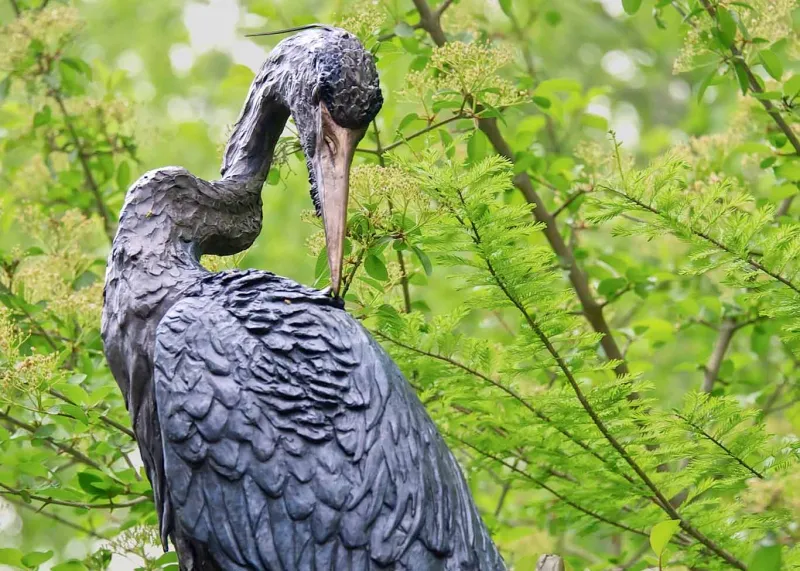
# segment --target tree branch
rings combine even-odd
[[[42,437],[41,439],[47,442],[58,450],[71,456],[82,463],[102,472],[103,468],[102,466],[78,450],[71,446],[60,443],[49,437]],[[15,427],[20,428],[35,436],[37,427],[26,423],[15,418],[4,412],[0,412],[0,419]]]
[[[782,131],[789,141],[794,149],[796,155],[800,155],[800,140],[792,128],[785,120],[778,109],[774,106],[770,100],[763,98],[757,98],[778,127]],[[728,47],[734,59],[738,61],[747,76],[749,86],[752,92],[756,94],[760,94],[764,93],[760,83],[750,67],[747,63],[741,51],[735,44],[735,38]],[[780,216],[785,215],[788,211],[795,196],[790,196],[783,200],[776,211],[776,216]],[[717,14],[716,9],[709,0],[700,0],[703,7],[712,19],[717,23]]]
[[[86,182],[94,198],[97,211],[103,221],[105,232],[110,241],[113,239],[115,232],[114,223],[102,196],[101,190],[95,180],[90,167],[81,141],[59,91],[52,89],[50,94],[56,102],[60,110],[75,147],[77,155],[83,169]]]
[[[483,257],[487,269],[502,292],[520,312],[531,329],[546,349],[564,375],[583,408],[602,435],[617,452],[658,500],[657,504],[672,519],[679,520],[681,528],[716,555],[734,567],[746,571],[745,565],[697,529],[676,510],[653,481],[610,431],[586,397],[568,365],[534,318],[530,314],[525,306],[516,298],[496,271],[489,257]],[[483,241],[474,221],[469,221],[473,239],[479,247]]]
[[[61,500],[55,498],[30,494],[22,490],[15,489],[0,482],[0,488],[4,488],[5,492],[0,491],[0,495],[8,495],[8,494],[41,502],[45,504],[41,509],[47,505],[57,505],[61,506],[85,509],[114,509],[132,507],[147,502],[151,502],[150,498],[144,496],[133,500],[115,503],[110,501],[107,503],[90,503],[76,502]]]
[[[96,532],[50,512],[43,511],[41,507],[37,509],[21,500],[17,500],[7,495],[3,500],[15,506],[29,511],[52,520],[60,524],[81,532],[96,539],[103,540],[108,540],[109,538]]]
[[[702,389],[703,393],[710,393],[713,389],[718,376],[725,355],[734,335],[737,330],[737,323],[735,319],[731,318],[724,318],[719,328],[716,342],[713,350],[705,366],[705,371]]]

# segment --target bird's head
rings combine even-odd
[[[252,142],[262,137],[265,126],[261,118],[275,114],[275,110],[266,109],[275,101],[294,118],[308,166],[312,197],[318,214],[323,218],[333,294],[338,294],[341,281],[349,188],[349,172],[356,147],[382,106],[383,100],[374,58],[354,35],[342,29],[325,26],[315,26],[283,40],[275,47],[254,81],[241,118],[228,146],[223,174],[229,169],[235,171],[235,163],[244,149],[250,155],[258,152],[258,143]],[[252,126],[245,129],[247,117],[253,117]]]

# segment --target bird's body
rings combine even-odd
[[[174,540],[182,569],[265,570],[504,570],[503,562],[480,518],[460,469],[414,392],[390,358],[335,297],[263,271],[206,272],[198,261],[201,254],[243,251],[261,230],[261,190],[277,138],[292,106],[262,88],[271,76],[265,63],[227,150],[224,179],[210,183],[172,166],[145,174],[129,191],[109,259],[104,302],[103,338],[110,367],[126,398],[160,518],[163,541]],[[260,107],[252,111],[254,91]]]

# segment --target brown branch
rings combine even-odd
[[[768,114],[790,142],[795,151],[795,155],[800,155],[800,140],[797,135],[770,100],[757,97]],[[734,39],[728,47],[734,59],[738,61],[747,76],[749,86],[752,92],[756,94],[762,94],[764,92],[757,78],[743,56],[742,52],[735,44]],[[795,196],[791,196],[784,199],[779,206],[776,212],[776,216],[781,216],[787,213]],[[709,0],[700,0],[703,7],[712,19],[717,23],[717,13],[716,9]]]
[[[15,16],[19,17],[21,15],[21,11],[18,5],[16,0],[10,0],[11,7],[15,14]]]
[[[554,219],[556,218],[565,210],[577,199],[582,195],[586,194],[586,190],[579,190],[574,193],[560,206],[553,211],[551,215]]]
[[[737,330],[736,326],[737,324],[736,320],[732,318],[725,318],[719,328],[716,342],[713,350],[705,366],[704,380],[702,386],[702,392],[709,393],[713,390],[716,381],[725,355],[734,335]]]

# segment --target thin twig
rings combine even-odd
[[[94,531],[55,514],[42,510],[42,508],[37,508],[22,501],[6,495],[3,500],[17,507],[33,512],[38,515],[52,520],[60,524],[81,532],[96,539],[103,540],[108,540],[109,538]]]
[[[114,223],[102,196],[101,190],[95,180],[90,167],[81,141],[59,91],[51,89],[50,94],[56,102],[62,114],[65,123],[75,146],[77,156],[83,169],[86,182],[94,198],[98,213],[103,221],[105,232],[109,240],[113,239],[115,232]]]
[[[705,366],[704,378],[702,388],[702,392],[710,394],[718,377],[724,357],[736,331],[737,321],[732,318],[725,318],[719,328],[716,342],[713,350]]]
[[[800,295],[800,288],[788,279],[784,277],[780,274],[768,269],[752,257],[740,255],[705,232],[696,229],[688,225],[690,233],[710,243],[719,249],[745,262],[752,267],[760,271],[785,285]],[[603,188],[634,204],[640,208],[657,216],[662,218],[669,219],[669,217],[657,209],[623,192],[608,186],[603,186]]]
[[[87,509],[114,509],[132,507],[147,502],[151,502],[150,498],[144,496],[133,500],[123,502],[93,503],[89,503],[68,501],[40,495],[30,494],[22,490],[15,489],[0,482],[0,488],[4,488],[5,492],[0,491],[0,495],[6,495],[10,494],[18,497],[27,498],[44,503],[46,505],[56,505],[68,507]]]
[[[132,430],[103,414],[99,416],[101,422],[122,432],[134,440],[136,440],[135,434]],[[54,389],[50,389],[48,392],[53,396],[71,405],[78,406],[75,402],[60,392]]]
[[[630,527],[607,518],[582,506],[571,500],[541,480],[532,476],[523,470],[503,459],[481,449],[471,443],[466,441],[455,435],[445,432],[444,434],[485,457],[497,462],[547,491],[566,504],[583,513],[599,521],[623,530],[640,535],[647,536],[645,532]]]
[[[677,412],[674,412],[676,417],[682,420],[696,431],[723,451],[727,455],[734,460],[749,472],[758,478],[763,480],[764,476],[736,455],[721,442],[708,433],[701,427],[694,423],[689,419]]]
[[[78,450],[71,446],[59,442],[49,437],[39,437],[43,440],[60,451],[71,456],[77,460],[99,471],[103,472],[103,467],[99,464]],[[0,419],[15,427],[20,428],[35,436],[37,427],[33,426],[15,418],[4,412],[0,412]]]

